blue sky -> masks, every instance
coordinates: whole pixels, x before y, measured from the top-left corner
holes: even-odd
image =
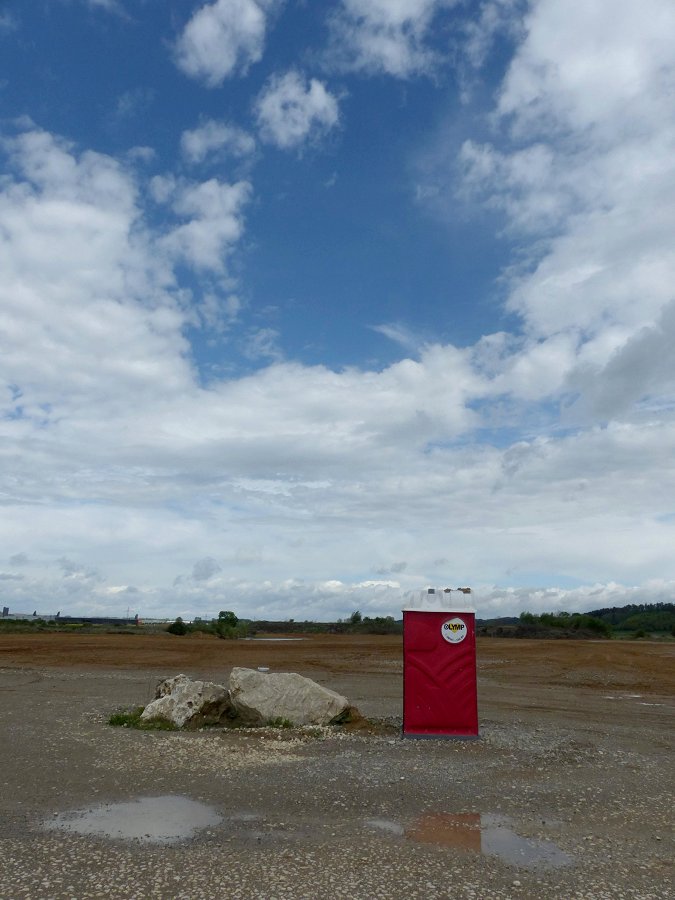
[[[429,585],[472,584],[481,615],[671,599],[675,576],[674,443],[675,219],[675,11],[669,2],[518,0],[339,0],[323,4],[274,0],[160,1],[154,0],[8,0],[0,5],[0,394],[3,604],[15,610],[201,615],[232,607],[241,615],[330,619],[359,608],[366,614],[397,614],[404,597]]]

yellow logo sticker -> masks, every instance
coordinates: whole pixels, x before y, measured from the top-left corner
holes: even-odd
[[[454,644],[458,643],[464,640],[468,632],[466,624],[460,617],[453,617],[442,624],[441,631],[442,637],[448,642]]]

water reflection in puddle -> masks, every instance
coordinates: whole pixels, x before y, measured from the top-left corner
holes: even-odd
[[[135,800],[108,804],[59,814],[44,823],[47,828],[80,834],[118,839],[138,840],[150,843],[168,844],[190,839],[197,831],[220,824],[222,817],[207,805],[183,796],[164,796],[139,798]]]
[[[399,823],[392,820],[374,818],[367,820],[366,824],[370,827],[381,831],[400,836],[405,836],[405,828]]]
[[[510,828],[506,818],[488,814],[471,813],[454,815],[438,813],[425,815],[416,819],[407,827],[395,821],[384,819],[370,819],[366,823],[369,827],[394,835],[398,835],[417,843],[428,843],[495,857],[507,863],[528,868],[544,867],[553,868],[571,865],[573,860],[552,842],[522,837]]]

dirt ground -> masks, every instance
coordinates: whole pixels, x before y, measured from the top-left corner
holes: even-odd
[[[393,636],[311,636],[301,641],[222,641],[206,636],[140,635],[0,635],[0,898],[245,898],[609,898],[669,898],[673,893],[673,726],[675,718],[675,643],[478,640],[480,740],[474,742],[401,740],[401,639]],[[300,672],[345,695],[367,715],[389,726],[374,735],[329,729],[206,730],[193,733],[141,732],[107,726],[110,711],[148,703],[159,678],[181,672],[223,683],[234,665]],[[216,823],[196,831],[191,839],[163,845],[141,835],[123,838],[81,834],[67,826],[80,811],[120,809],[131,821],[147,797],[207,804]]]

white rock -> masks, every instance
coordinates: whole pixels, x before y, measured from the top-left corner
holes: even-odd
[[[155,690],[155,700],[172,693],[175,690],[182,686],[193,681],[186,674],[180,674],[173,677],[164,679],[159,682]]]
[[[296,725],[314,724],[325,725],[345,713],[350,707],[349,701],[344,697],[296,673],[263,673],[251,669],[236,667],[231,672],[229,684],[231,701],[235,711],[242,722],[252,725],[263,725],[276,719],[285,719]]]
[[[213,683],[193,680],[183,674],[167,679],[158,684],[155,695],[156,699],[147,706],[141,716],[142,721],[158,717],[166,718],[178,727],[196,727],[207,724],[217,724],[223,720],[231,709],[230,693],[224,686]]]

